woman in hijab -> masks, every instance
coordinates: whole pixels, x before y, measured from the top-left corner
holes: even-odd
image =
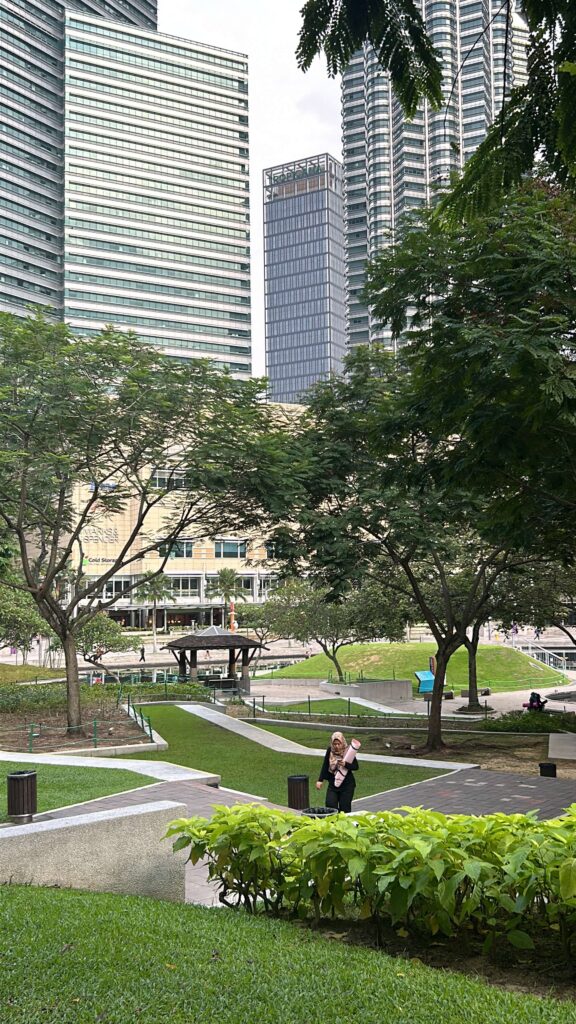
[[[342,733],[337,731],[332,734],[330,745],[327,749],[321,771],[316,786],[318,790],[322,789],[324,781],[328,781],[328,786],[325,803],[326,807],[334,808],[345,813],[349,813],[355,788],[355,780],[353,774],[358,768],[356,757],[350,764],[344,765],[343,758],[347,748],[346,740]],[[349,769],[340,787],[335,787],[335,774],[339,768]]]

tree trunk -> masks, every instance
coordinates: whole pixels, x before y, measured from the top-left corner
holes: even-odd
[[[345,678],[344,674],[337,657],[335,653],[331,653],[324,647],[324,651],[326,655],[335,667],[338,675],[338,682],[344,684],[345,682]]]
[[[468,711],[482,711],[478,696],[477,669],[477,653],[479,638],[474,629],[472,639],[467,639],[465,644],[468,654]]]
[[[152,619],[153,649],[153,653],[157,653],[157,601],[154,599],[152,607]]]
[[[76,643],[73,634],[68,633],[62,640],[66,668],[68,733],[77,734],[82,732],[82,724],[79,685],[78,662]]]

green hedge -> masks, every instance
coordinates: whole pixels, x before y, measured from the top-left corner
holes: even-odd
[[[391,927],[402,937],[416,934],[455,936],[486,951],[504,940],[521,949],[536,949],[543,936],[555,935],[568,962],[576,950],[576,803],[564,818],[540,822],[532,815],[447,816],[433,811],[406,809],[406,815],[389,812],[312,819],[255,805],[219,808],[211,820],[198,817],[174,821],[166,834],[177,837],[173,849],[189,848],[192,863],[207,857],[210,877],[218,882],[221,901],[229,905],[242,905],[250,912],[288,913],[302,918],[327,916],[344,917],[352,913],[373,921],[379,932]]]
[[[532,712],[512,711],[494,719],[487,719],[480,727],[488,731],[499,732],[541,733],[546,734],[560,732],[576,732],[576,714],[572,712],[556,712],[552,714],[544,712]]]
[[[35,712],[64,710],[66,706],[66,684],[62,682],[50,684],[8,685],[0,687],[0,713],[18,713],[25,714]],[[168,683],[166,689],[162,683],[135,683],[123,685],[120,692],[122,701],[127,701],[129,693],[133,702],[142,700],[155,701],[187,699],[208,701],[212,700],[212,690],[203,686],[185,683],[180,684]],[[110,684],[80,685],[81,703],[83,707],[106,704],[115,705],[119,695],[118,683]]]

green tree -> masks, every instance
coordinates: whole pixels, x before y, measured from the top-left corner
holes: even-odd
[[[136,562],[161,549],[166,552],[180,535],[203,537],[217,531],[242,528],[257,519],[257,501],[247,483],[248,468],[253,466],[252,449],[269,413],[259,400],[260,383],[237,381],[200,360],[178,363],[110,327],[93,338],[72,337],[65,325],[48,323],[39,313],[27,319],[0,316],[0,524],[18,551],[24,583],[12,585],[30,592],[39,612],[62,643],[66,665],[69,730],[81,729],[81,719],[76,638],[80,629],[100,611],[111,607],[120,595],[105,597],[105,586],[117,573],[129,574]],[[83,536],[87,530],[113,526],[121,518],[126,527],[112,561],[92,574],[93,566],[84,566]],[[158,574],[164,570],[168,553],[158,559]],[[136,578],[124,593],[137,588]]]
[[[153,652],[157,653],[157,604],[175,600],[170,579],[162,573],[147,572],[140,580],[135,590],[136,597],[152,607]]]
[[[119,677],[111,668],[104,665],[102,661],[106,654],[133,651],[137,649],[139,642],[132,636],[127,636],[120,624],[113,620],[104,612],[99,612],[84,623],[75,634],[77,651],[85,660],[104,672],[116,676],[119,683]]]
[[[419,423],[443,458],[442,470],[451,486],[465,486],[480,495],[490,514],[483,517],[495,527],[507,524],[511,543],[541,546],[545,537],[551,559],[573,548],[573,516],[576,505],[576,472],[573,456],[576,445],[576,304],[573,299],[576,276],[576,203],[569,195],[542,182],[528,182],[495,212],[461,227],[443,227],[429,217],[407,227],[395,246],[378,257],[370,271],[368,291],[377,318],[391,326],[394,337],[406,337],[401,362],[411,381],[405,392],[405,415]]]
[[[352,590],[346,597],[338,601],[329,601],[329,588],[316,587],[304,580],[290,580],[276,590],[265,604],[268,620],[277,635],[307,643],[313,640],[317,642],[336,670],[339,681],[345,682],[344,673],[337,654],[343,647],[376,639],[403,640],[405,636],[405,629],[409,616],[407,602],[400,602],[397,595],[371,584],[356,591]]]
[[[246,591],[243,589],[241,576],[232,568],[221,568],[214,577],[208,580],[205,591],[205,595],[207,599],[215,599],[221,598],[223,601],[223,628],[229,628],[229,607],[232,600],[238,600],[245,601],[247,598]]]
[[[504,195],[531,171],[537,159],[543,156],[557,181],[574,189],[576,182],[576,79],[574,74],[576,54],[576,7],[571,0],[522,0],[522,11],[529,27],[528,82],[507,94],[498,117],[442,204],[443,213],[450,219],[468,219],[499,205]],[[392,84],[407,116],[413,116],[418,102],[427,99],[434,107],[446,103],[457,80],[442,80],[442,69],[414,2],[405,0],[398,5],[385,0],[307,0],[302,10],[303,18],[297,57],[300,66],[307,70],[316,55],[324,51],[331,76],[344,70],[354,52],[367,40],[372,43],[382,67],[390,72]],[[500,10],[505,14],[507,41],[514,7],[513,0],[505,0]],[[465,72],[465,63],[457,73]]]
[[[14,589],[7,586],[5,582],[7,578],[6,573],[0,585],[0,647],[13,647],[21,651],[25,664],[35,638],[48,635],[50,631],[46,622],[39,613],[36,606],[29,593],[22,589]]]
[[[273,618],[269,605],[269,600],[261,604],[245,604],[237,609],[237,620],[241,631],[249,630],[262,645],[266,645],[267,641],[280,639],[275,629]],[[259,650],[253,665],[253,671],[255,672],[261,657],[261,650]]]

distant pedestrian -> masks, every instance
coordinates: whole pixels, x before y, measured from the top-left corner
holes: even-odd
[[[143,644],[140,648],[140,655],[139,662],[145,662],[145,648]]]
[[[541,630],[538,626],[534,630],[534,639],[537,640],[540,638],[541,634]]]

